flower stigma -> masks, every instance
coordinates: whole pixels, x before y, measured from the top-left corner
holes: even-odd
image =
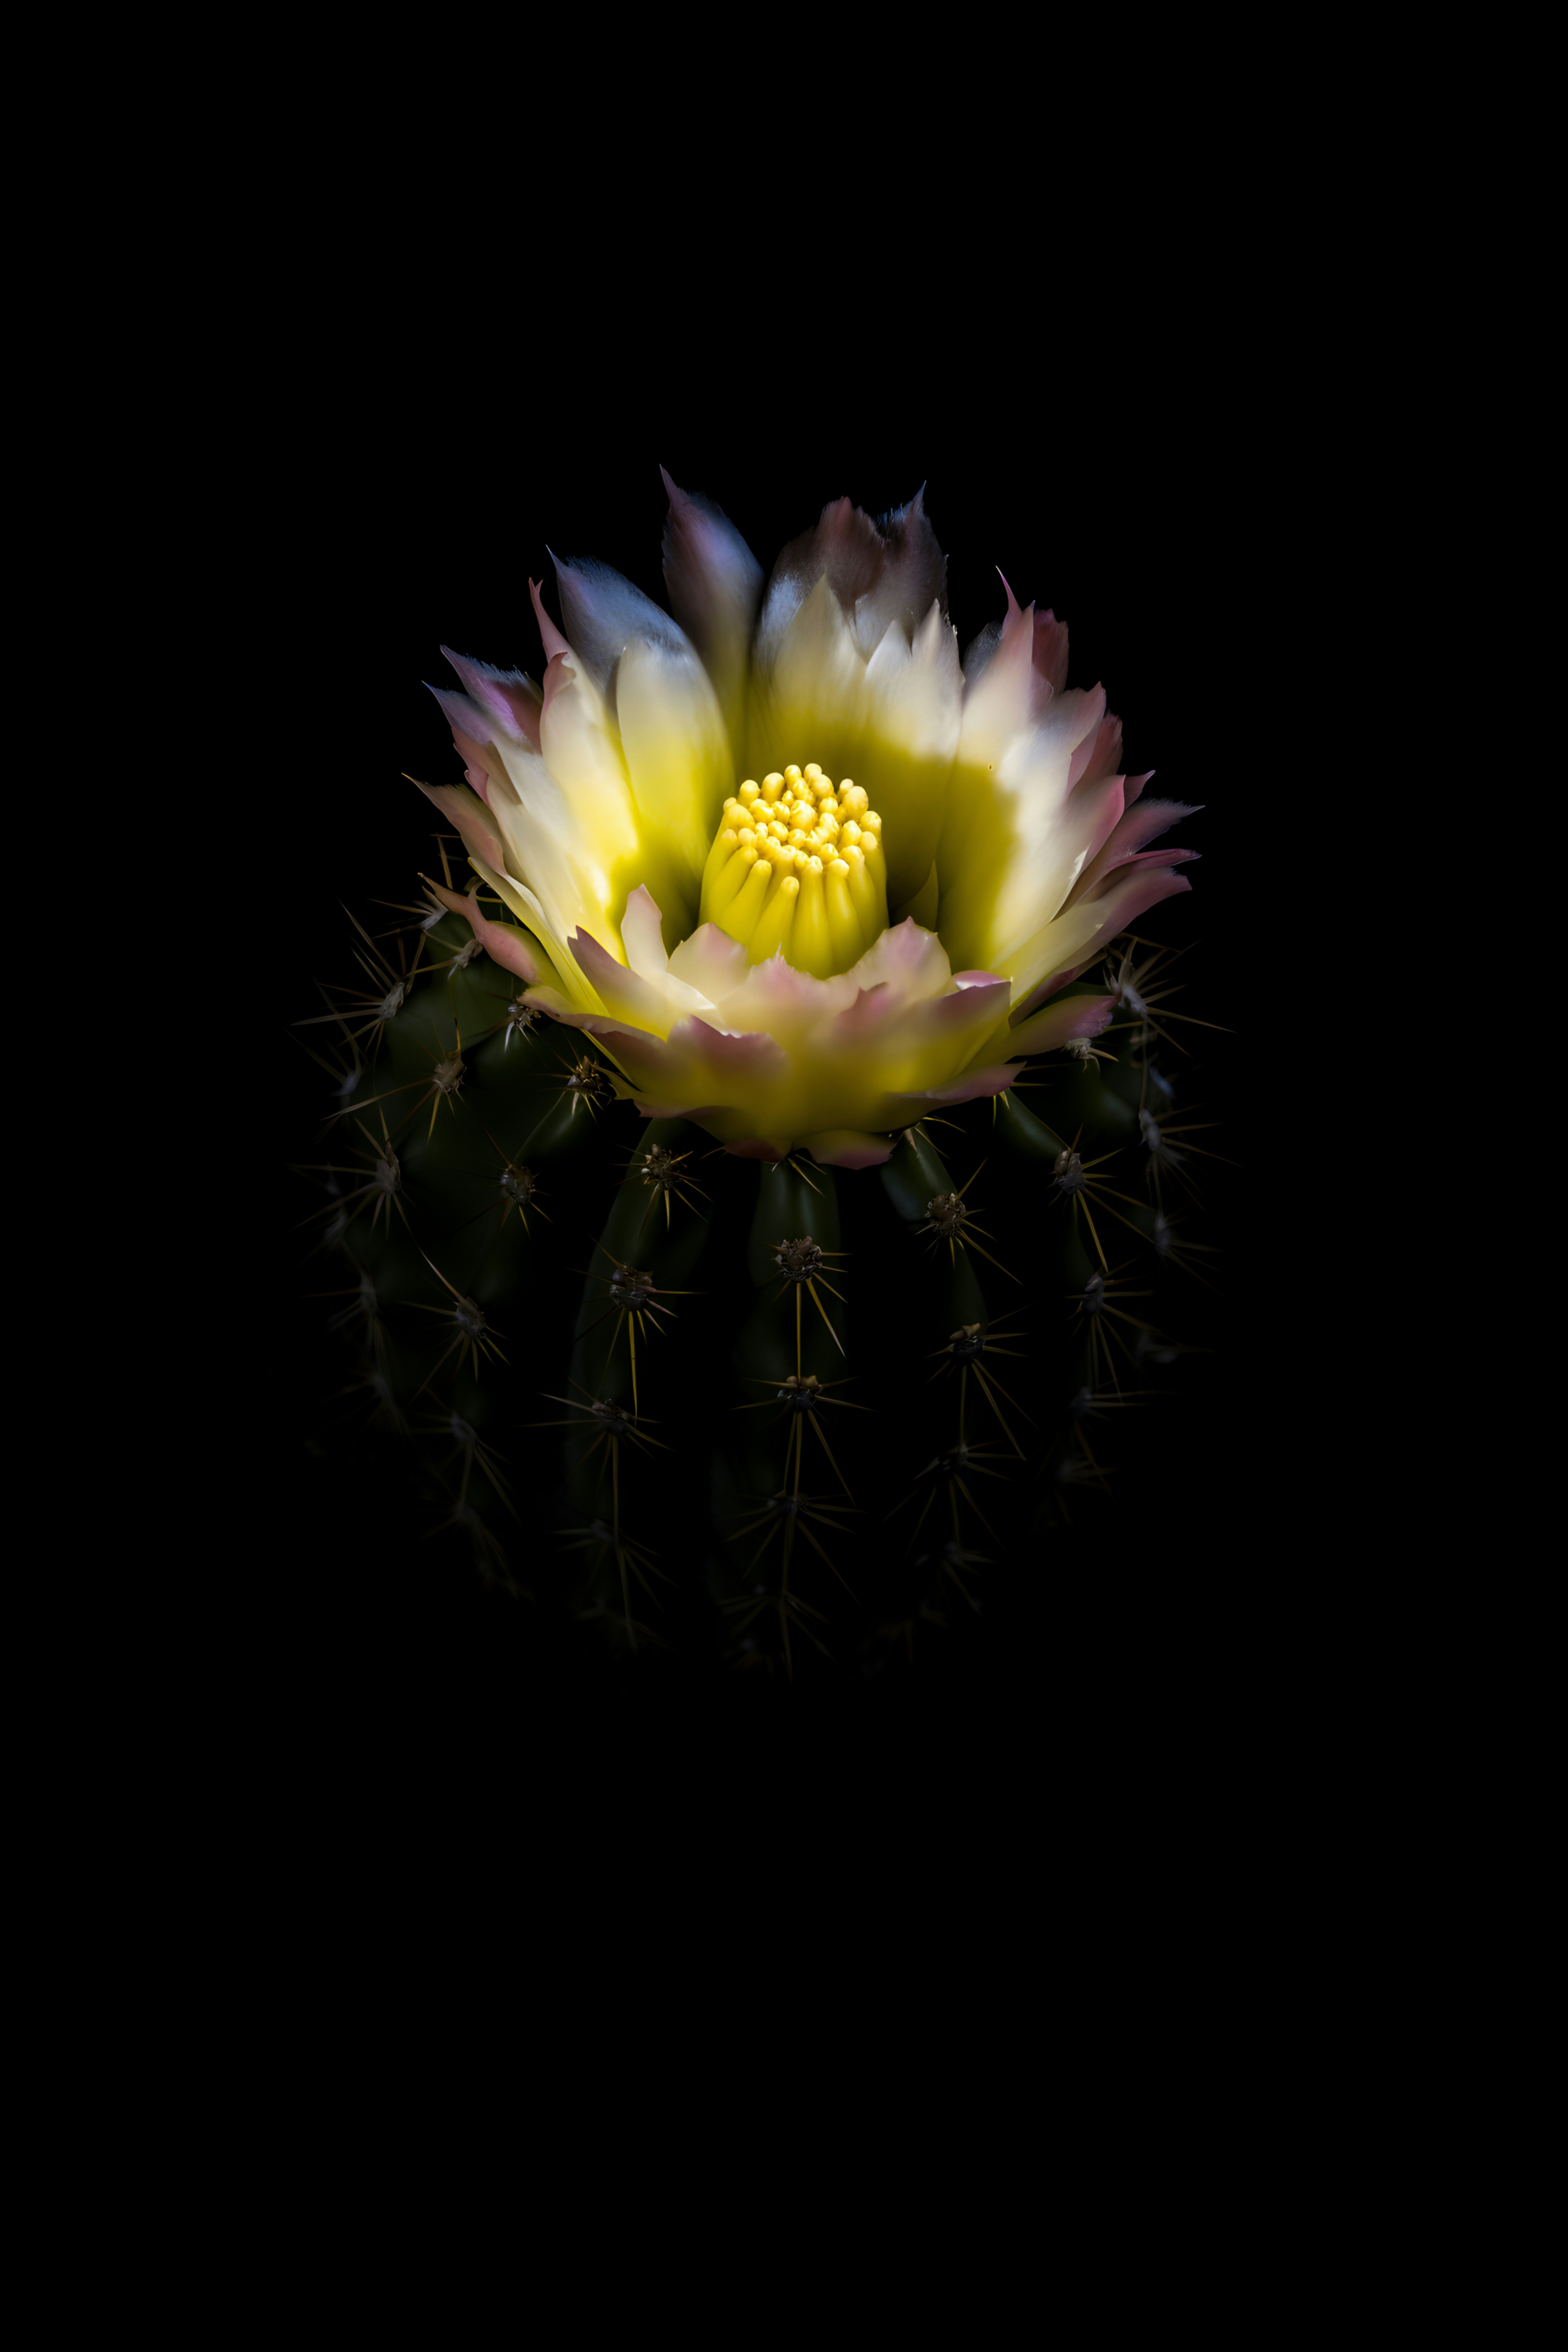
[[[744,948],[752,964],[780,953],[790,965],[823,980],[851,969],[888,927],[887,870],[879,817],[864,789],[847,777],[836,787],[816,761],[742,782],[737,794],[726,801],[702,879],[700,923],[713,923]]]

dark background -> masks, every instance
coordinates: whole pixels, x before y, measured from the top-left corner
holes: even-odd
[[[1241,1725],[1268,1723],[1295,1625],[1316,1607],[1288,1436],[1303,1317],[1280,1305],[1279,1042],[1283,992],[1265,982],[1293,918],[1282,856],[1298,768],[1289,688],[1312,522],[1287,417],[1243,347],[1214,331],[1151,363],[1022,351],[958,381],[909,332],[847,354],[706,352],[698,337],[580,353],[575,383],[462,339],[450,359],[372,382],[326,354],[298,394],[299,474],[258,528],[289,564],[289,716],[270,742],[259,899],[275,949],[277,1078],[292,1128],[273,1160],[311,1157],[316,1079],[282,1033],[344,961],[342,901],[403,898],[429,853],[430,810],[400,775],[457,778],[448,734],[421,681],[448,683],[438,645],[542,673],[527,576],[550,578],[547,551],[605,559],[662,604],[660,466],[722,504],[763,565],[840,493],[876,513],[924,488],[962,646],[1004,607],[995,571],[1071,627],[1071,685],[1103,683],[1126,728],[1126,767],[1157,771],[1152,792],[1205,805],[1176,838],[1203,851],[1190,891],[1138,927],[1184,948],[1192,1007],[1238,1034],[1205,1043],[1203,1098],[1237,1169],[1207,1168],[1202,1236],[1220,1246],[1216,1295],[1192,1289],[1187,1356],[1121,1458],[1115,1501],[1051,1544],[1028,1604],[899,1677],[816,1676],[805,1688],[628,1672],[591,1638],[481,1585],[457,1538],[430,1540],[352,1441],[317,1449],[342,1366],[288,1223],[311,1203],[279,1163],[268,1199],[275,1240],[262,1405],[264,1605],[279,1640],[279,1736],[314,1743],[340,1803],[395,1786],[416,1813],[454,1768],[479,1790],[530,1777],[546,1818],[602,1774],[647,1837],[729,1803],[738,1786],[792,1820],[813,1759],[880,1835],[960,1834],[980,1789],[1039,1787],[1174,1742],[1199,1780],[1224,1781]]]

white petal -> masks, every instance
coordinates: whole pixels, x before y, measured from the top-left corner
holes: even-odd
[[[694,650],[678,625],[638,589],[609,566],[588,559],[573,565],[553,557],[568,638],[601,690],[605,690],[616,663],[629,644],[639,642],[663,646],[670,652],[690,654]]]
[[[1086,860],[1104,836],[1104,785],[1074,793],[1075,754],[1096,736],[1104,712],[1104,688],[1052,697],[1038,724],[1004,747],[994,769],[972,770],[960,753],[948,823],[938,856],[942,889],[941,927],[958,955],[1019,980],[1016,965],[1026,943],[1058,915]]]
[[[709,499],[681,491],[666,472],[663,476],[671,504],[663,540],[664,574],[673,611],[692,640],[714,686],[738,760],[742,754],[744,698],[749,647],[763,589],[763,571],[733,524]]]

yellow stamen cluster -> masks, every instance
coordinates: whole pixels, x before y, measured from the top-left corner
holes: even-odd
[[[836,788],[816,761],[742,783],[738,794],[727,800],[703,876],[700,921],[713,923],[745,947],[752,962],[761,962],[781,950],[789,964],[823,979],[850,969],[888,926],[887,878],[879,815],[868,808],[867,793],[847,778]]]

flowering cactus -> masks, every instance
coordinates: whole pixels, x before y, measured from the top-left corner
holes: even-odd
[[[500,963],[529,983],[525,1001],[594,1035],[644,1116],[689,1118],[739,1156],[779,1160],[803,1147],[817,1163],[859,1168],[887,1160],[899,1133],[930,1112],[1007,1090],[1020,1057],[1098,1034],[1113,1010],[1108,996],[1029,1010],[1080,972],[1097,948],[1186,881],[1175,869],[1192,852],[1143,847],[1187,811],[1140,799],[1149,777],[1119,773],[1121,730],[1101,690],[1066,692],[1067,630],[1007,597],[1006,618],[972,647],[966,676],[942,604],[945,565],[919,498],[879,526],[842,499],[781,557],[764,600],[760,568],[721,513],[671,485],[665,574],[681,628],[607,567],[557,565],[563,607],[576,646],[553,627],[531,587],[548,660],[541,694],[526,677],[447,655],[468,694],[437,691],[465,765],[466,784],[423,787],[460,835],[474,868],[516,918],[521,933],[435,885]],[[844,771],[849,762],[874,779],[877,807]]]
[[[1202,1272],[1161,1187],[1189,1181],[1187,1129],[1173,1119],[1158,959],[1106,952],[1156,902],[1186,889],[1187,849],[1150,847],[1189,810],[1145,797],[1101,688],[1068,690],[1066,627],[1013,597],[963,658],[945,609],[945,563],[919,499],[878,522],[841,499],[780,556],[769,583],[731,523],[669,481],[664,572],[674,618],[601,563],[556,563],[564,635],[531,586],[546,661],[541,681],[448,652],[460,690],[436,688],[465,780],[421,783],[475,877],[462,890],[446,861],[394,962],[362,931],[372,992],[338,992],[317,1024],[336,1028],[334,1135],[358,1131],[356,1160],[328,1162],[327,1241],[353,1262],[365,1385],[395,1427],[440,1440],[454,1513],[491,1564],[548,1543],[536,1517],[518,1518],[504,1462],[545,1395],[565,1409],[567,1542],[584,1556],[574,1598],[633,1648],[659,1641],[657,1549],[626,1523],[625,1485],[638,1475],[705,1516],[702,1584],[734,1663],[794,1662],[800,1638],[834,1649],[824,1595],[803,1597],[803,1559],[847,1590],[832,1542],[850,1542],[856,1491],[830,1426],[902,1373],[918,1338],[957,1398],[957,1437],[894,1471],[911,1507],[907,1568],[923,1591],[855,1601],[857,1643],[905,1645],[952,1590],[972,1600],[975,1482],[1037,1444],[1026,1549],[1073,1485],[1101,1476],[1088,1423],[1175,1344],[1128,1309],[1104,1241],[1114,1222],[1166,1268]],[[554,1343],[536,1313],[498,1333],[489,1311],[560,1285],[558,1224],[592,1195],[586,1172],[565,1196],[550,1163],[588,1171],[608,1133],[626,1143],[570,1337]],[[1049,1317],[1041,1412],[1013,1397],[996,1365],[1020,1333],[993,1321],[981,1284],[1003,1284]],[[783,1475],[727,1415],[761,1391],[786,1428]],[[673,1422],[657,1409],[688,1326],[706,1318]],[[885,1213],[845,1257],[840,1223],[869,1183]],[[706,1462],[700,1486],[665,1465],[677,1426]],[[1019,1099],[1024,1076],[1049,1076],[1052,1127]],[[722,1346],[687,1279],[708,1299],[739,1302]],[[739,1209],[726,1159],[762,1162]],[[941,1155],[938,1127],[963,1138],[957,1180]],[[856,1320],[878,1327],[883,1357],[850,1343]],[[1019,1212],[1027,1219],[1027,1277],[1016,1270]],[[1108,1162],[1128,1150],[1144,1156],[1138,1177]]]

